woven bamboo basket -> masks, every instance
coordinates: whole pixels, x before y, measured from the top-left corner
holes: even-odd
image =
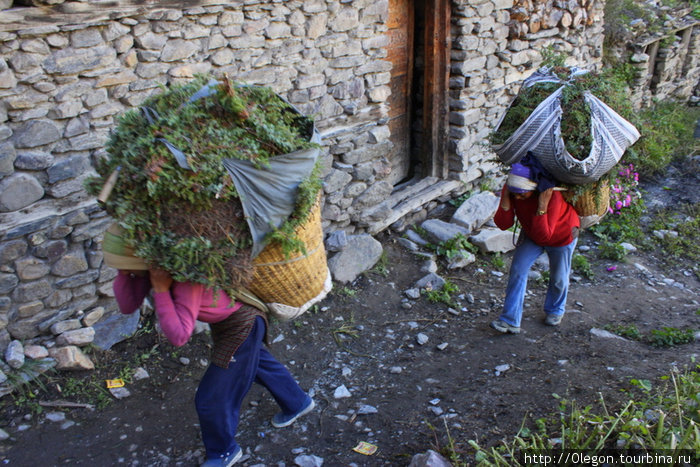
[[[299,226],[295,231],[299,239],[305,244],[306,253],[298,252],[289,257],[285,256],[279,243],[272,243],[266,246],[263,250],[254,260],[254,271],[252,281],[248,288],[265,303],[277,303],[299,308],[323,292],[328,276],[328,271],[321,224],[320,197],[312,209],[307,221]]]
[[[571,203],[580,217],[597,216],[601,217],[607,213],[610,205],[610,188],[607,181],[602,181],[604,182],[589,184],[582,193],[576,196],[569,191],[564,192],[564,198]]]

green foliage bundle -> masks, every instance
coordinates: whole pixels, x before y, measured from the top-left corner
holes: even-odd
[[[263,168],[272,157],[316,146],[310,140],[314,123],[296,111],[269,88],[235,85],[226,79],[214,86],[209,95],[190,101],[191,97],[210,81],[208,77],[200,76],[189,83],[171,87],[145,101],[140,110],[129,111],[120,118],[106,145],[109,157],[97,163],[98,176],[88,180],[86,189],[96,195],[113,172],[118,170],[117,183],[103,207],[124,228],[126,241],[133,246],[138,256],[170,272],[176,281],[191,281],[222,289],[247,283],[252,274],[250,251],[252,240],[235,187],[221,160],[228,158],[248,160]],[[280,230],[288,233],[277,237],[294,242],[292,231],[306,219],[320,188],[320,180],[317,169],[299,186],[296,209]],[[182,152],[178,161],[177,150]]]
[[[625,84],[613,70],[606,70],[600,73],[591,72],[572,77],[572,68],[561,66],[555,66],[550,69],[558,78],[568,83],[563,89],[561,99],[562,116],[561,125],[561,134],[568,152],[577,160],[584,160],[589,156],[591,145],[591,120],[590,109],[584,99],[584,93],[588,91],[614,109],[627,120],[633,112],[626,91]],[[491,144],[503,144],[525,121],[538,105],[564,84],[558,83],[542,82],[521,90],[511,105],[497,131],[490,135]]]

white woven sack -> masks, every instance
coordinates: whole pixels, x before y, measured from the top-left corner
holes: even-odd
[[[562,86],[555,91],[536,107],[525,121],[503,144],[494,146],[494,150],[504,163],[511,164],[518,161],[531,150],[546,170],[562,183],[581,184],[595,182],[617,164],[627,148],[639,138],[640,134],[633,125],[588,91],[584,93],[584,99],[591,113],[591,132],[592,142],[589,154],[584,160],[575,159],[566,149],[561,134],[561,122],[562,116],[561,95],[566,84],[546,69],[540,69],[523,83],[523,87],[528,87],[539,82],[561,82]],[[573,75],[586,72],[574,69]],[[503,116],[496,129],[502,122]]]
[[[266,303],[266,305],[270,314],[281,321],[287,321],[299,317],[314,305],[325,298],[332,288],[332,281],[330,272],[327,268],[327,274],[323,288],[319,294],[302,305],[298,307],[296,307],[280,303]]]

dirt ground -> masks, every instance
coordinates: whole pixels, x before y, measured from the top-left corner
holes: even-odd
[[[479,254],[477,262],[461,270],[447,270],[443,262],[438,272],[459,287],[455,308],[426,299],[408,300],[404,292],[426,273],[420,271],[424,259],[398,245],[398,233],[386,232],[378,236],[386,252],[385,273],[379,268],[344,286],[338,284],[317,309],[292,322],[271,325],[272,352],[285,363],[318,403],[314,411],[290,427],[275,430],[269,423],[277,408],[269,394],[256,385],[247,397],[237,439],[245,453],[243,466],[291,466],[304,455],[323,459],[323,466],[407,466],[413,455],[453,443],[463,460],[473,464],[468,439],[487,447],[515,434],[523,421],[556,413],[558,402],[553,393],[584,406],[603,398],[610,410],[626,399],[631,379],[647,379],[656,384],[675,367],[684,368],[700,353],[699,342],[658,349],[644,342],[595,336],[590,330],[608,325],[636,325],[643,336],[663,327],[700,329],[698,279],[691,264],[664,266],[657,252],[635,252],[619,263],[598,259],[595,237],[585,232],[580,241],[594,273],[592,280],[577,276],[571,285],[567,313],[560,327],[554,328],[542,324],[545,285],[531,282],[521,335],[499,335],[487,325],[499,315],[511,255],[505,255],[505,265],[498,269],[490,258]],[[0,443],[0,461],[9,466],[94,465],[192,466],[204,460],[193,401],[195,389],[209,352],[209,335],[197,334],[186,346],[176,349],[153,333],[143,333],[95,356],[99,370],[90,376],[97,381],[116,377],[117,369],[141,359],[150,377],[126,385],[131,394],[101,409],[44,407],[42,414],[32,414],[26,405],[16,405],[10,395],[0,401],[3,427],[12,437]],[[57,389],[71,375],[60,374],[48,380],[46,390],[35,397],[40,402],[66,400]],[[670,190],[656,189],[674,183],[660,178],[649,190],[664,205]],[[352,450],[362,440],[379,447],[370,457]],[[698,193],[697,174],[688,192]],[[75,396],[71,402],[86,402]]]

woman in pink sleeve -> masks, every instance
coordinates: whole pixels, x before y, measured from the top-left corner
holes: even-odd
[[[188,341],[198,320],[210,323],[213,344],[211,362],[197,389],[195,403],[207,459],[203,466],[229,466],[238,462],[244,454],[235,439],[242,401],[255,381],[267,388],[282,410],[272,418],[272,425],[279,428],[291,425],[295,420],[311,411],[315,405],[314,401],[303,391],[287,369],[272,356],[263,345],[266,336],[267,324],[266,313],[256,307],[233,300],[222,291],[214,291],[199,284],[175,282],[165,270],[148,269],[143,260],[129,255],[121,256],[110,250],[115,239],[106,233],[104,245],[105,263],[120,270],[114,282],[115,297],[122,312],[128,314],[137,310],[147,295],[152,292],[157,316],[164,334],[173,345],[182,346]]]
[[[505,230],[514,225],[516,217],[522,225],[522,232],[511,263],[503,310],[499,318],[491,323],[491,327],[502,333],[519,333],[529,270],[537,258],[544,252],[548,254],[550,266],[550,278],[544,304],[545,324],[552,326],[559,325],[565,312],[572,258],[577,241],[580,224],[579,218],[573,207],[565,201],[561,193],[550,188],[538,192],[532,167],[515,162],[512,167],[506,183],[502,190],[499,207],[493,220],[500,229]]]

